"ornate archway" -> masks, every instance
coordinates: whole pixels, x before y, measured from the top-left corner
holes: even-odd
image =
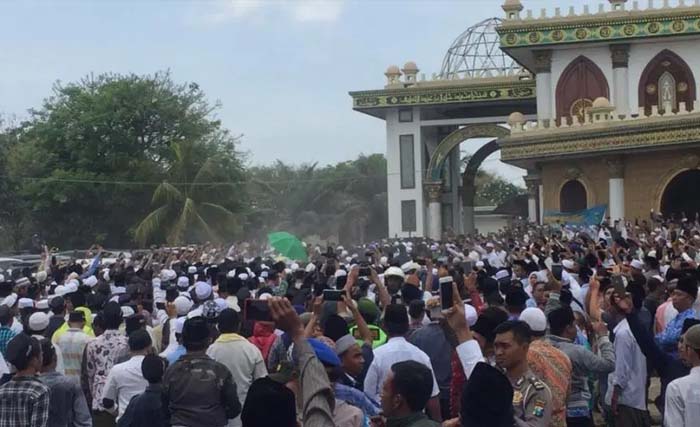
[[[425,187],[429,202],[429,213],[430,217],[429,230],[430,238],[439,239],[442,231],[441,198],[442,183],[443,179],[442,173],[445,162],[451,151],[458,147],[462,142],[472,138],[482,138],[489,137],[496,138],[479,149],[471,158],[462,177],[463,190],[462,197],[462,204],[464,209],[465,223],[465,231],[470,232],[474,230],[473,212],[475,192],[474,183],[479,166],[488,156],[499,149],[498,139],[508,136],[511,132],[504,127],[494,124],[476,124],[465,126],[451,133],[441,141],[431,157],[426,174]]]
[[[697,153],[690,153],[666,172],[659,181],[659,183],[651,196],[654,203],[653,208],[657,211],[665,215],[673,213],[673,199],[675,198],[670,190],[674,187],[681,188],[685,188],[685,197],[689,194],[694,194],[696,186],[688,190],[688,182],[683,183],[681,177],[700,173],[700,155]],[[663,209],[672,209],[668,213]],[[691,215],[690,211],[685,214]]]
[[[568,65],[561,75],[557,84],[555,95],[556,99],[557,118],[560,119],[564,117],[578,117],[582,121],[586,110],[591,107],[594,100],[599,97],[605,97],[609,99],[609,86],[605,76],[598,66],[585,56],[579,56]]]
[[[660,112],[664,110],[664,104],[671,104],[673,111],[678,111],[680,102],[684,102],[688,111],[693,110],[696,97],[696,86],[694,76],[689,66],[680,56],[669,50],[664,50],[654,57],[645,68],[640,79],[638,88],[639,106],[644,107],[647,114],[651,114],[652,106],[657,105]]]

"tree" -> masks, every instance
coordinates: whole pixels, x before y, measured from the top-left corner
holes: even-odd
[[[203,159],[219,156],[218,162],[232,166],[234,175],[241,173],[240,156],[235,150],[236,138],[230,135],[212,115],[219,104],[210,104],[199,87],[193,83],[177,84],[167,72],[147,76],[110,74],[86,77],[79,82],[55,85],[51,96],[45,100],[41,108],[30,111],[30,118],[16,129],[17,141],[8,153],[7,169],[9,174],[21,183],[15,194],[27,204],[27,213],[33,228],[31,232],[40,232],[43,239],[56,246],[75,247],[86,246],[96,241],[113,246],[128,246],[132,244],[133,229],[147,214],[154,187],[171,176],[172,166],[177,160],[173,146],[187,140],[198,147],[196,157]]]
[[[278,161],[272,166],[250,168],[250,194],[255,194],[253,211],[249,219],[249,229],[259,234],[263,231],[286,230],[301,236],[318,235],[322,237],[338,236],[342,242],[356,242],[386,237],[388,228],[386,188],[386,162],[383,155],[377,154],[368,156],[362,155],[355,160],[319,168],[317,164],[294,166]]]
[[[505,180],[497,174],[479,170],[475,181],[476,191],[476,197],[475,201],[477,206],[498,206],[513,197],[524,193],[523,189]]]
[[[164,236],[167,243],[171,245],[207,240],[222,241],[226,232],[233,232],[239,222],[235,212],[239,206],[233,199],[221,196],[222,192],[232,194],[240,188],[240,184],[233,181],[216,182],[220,179],[231,179],[240,178],[237,173],[232,176],[230,169],[225,169],[223,164],[216,157],[209,157],[201,161],[197,152],[199,147],[188,140],[173,144],[174,159],[169,172],[173,182],[163,181],[153,193],[152,204],[159,206],[142,220],[135,230],[135,240],[142,245],[152,241],[157,241]]]

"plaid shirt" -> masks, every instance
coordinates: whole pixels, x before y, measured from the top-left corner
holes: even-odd
[[[16,427],[21,426],[46,427],[48,422],[49,410],[49,388],[45,385],[35,376],[29,377],[16,377],[0,387],[0,427]]]
[[[11,328],[4,326],[0,326],[0,352],[4,358],[6,356],[6,352],[8,342],[17,334]]]

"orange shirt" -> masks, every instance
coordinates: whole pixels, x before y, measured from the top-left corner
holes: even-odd
[[[553,427],[566,427],[566,404],[569,393],[572,370],[572,365],[570,360],[567,355],[541,338],[533,341],[530,345],[528,353],[528,363],[531,370],[538,378],[548,385],[551,391],[553,400],[552,416],[550,425]]]

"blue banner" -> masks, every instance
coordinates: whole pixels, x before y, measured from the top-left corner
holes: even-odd
[[[546,224],[562,224],[574,226],[589,226],[602,224],[607,210],[607,205],[599,205],[592,208],[580,211],[563,213],[559,212],[545,211],[543,221]]]

